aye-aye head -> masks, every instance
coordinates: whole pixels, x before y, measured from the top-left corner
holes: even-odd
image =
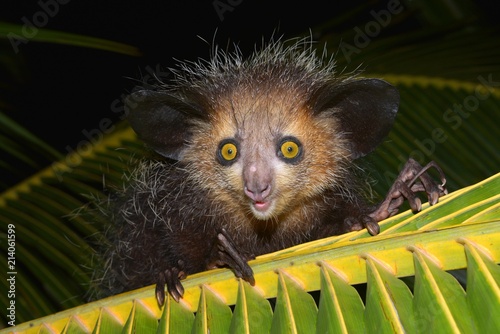
[[[209,193],[217,205],[225,205],[260,219],[276,219],[293,208],[321,195],[326,190],[341,184],[345,169],[351,161],[370,152],[380,143],[390,130],[398,109],[399,95],[396,89],[386,82],[378,79],[360,79],[352,77],[337,77],[334,73],[334,62],[316,56],[310,44],[299,42],[287,47],[280,42],[274,42],[245,60],[237,50],[233,55],[217,51],[209,62],[181,63],[172,84],[162,86],[156,90],[139,90],[130,95],[126,101],[129,122],[140,138],[161,155],[176,160],[189,171],[189,178]]]

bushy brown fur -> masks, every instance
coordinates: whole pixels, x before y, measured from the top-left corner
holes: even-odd
[[[166,269],[177,266],[180,258],[184,263],[183,271],[188,274],[205,270],[217,259],[216,235],[223,228],[228,231],[241,254],[259,255],[315,239],[346,232],[350,227],[345,224],[346,219],[362,215],[367,210],[356,189],[351,145],[334,106],[323,109],[325,91],[332,91],[354,80],[350,77],[339,78],[335,75],[333,61],[317,57],[309,43],[300,41],[286,48],[280,41],[272,43],[246,60],[237,52],[232,55],[217,51],[209,62],[181,63],[173,83],[161,85],[158,89],[201,112],[203,116],[190,118],[186,130],[190,135],[186,138],[176,162],[167,159],[143,160],[133,174],[129,189],[113,201],[115,222],[110,234],[113,241],[105,256],[107,262],[100,282],[105,294],[120,292],[155,283],[158,275]],[[269,198],[272,207],[263,214],[251,209],[252,202],[246,192],[250,171],[259,170],[260,176],[273,189]],[[301,160],[290,162],[276,155],[278,141],[289,136],[300,139],[302,154]],[[231,137],[238,143],[239,160],[229,165],[221,164],[216,155],[220,142]]]

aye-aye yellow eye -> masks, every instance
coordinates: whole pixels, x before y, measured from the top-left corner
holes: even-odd
[[[224,159],[229,161],[234,159],[235,158],[237,153],[237,149],[235,145],[231,143],[228,143],[224,145],[221,150],[221,154]]]
[[[226,164],[231,162],[236,159],[238,151],[238,149],[235,142],[230,141],[224,141],[220,143],[218,154],[219,162],[222,164]]]
[[[301,149],[300,142],[294,138],[286,138],[281,142],[280,151],[280,156],[281,156],[285,159],[290,159],[294,161],[296,161],[299,157],[300,159]]]

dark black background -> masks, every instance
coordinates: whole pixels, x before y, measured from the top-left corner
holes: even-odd
[[[8,115],[63,153],[67,153],[67,146],[75,147],[80,140],[85,139],[82,131],[98,128],[101,119],[108,118],[116,120],[119,115],[112,110],[111,104],[135,85],[134,78],[139,78],[150,69],[172,66],[174,59],[196,60],[200,58],[208,58],[210,47],[203,39],[211,43],[214,37],[217,44],[237,43],[246,54],[273,34],[274,30],[289,37],[307,32],[309,28],[314,29],[320,23],[334,17],[336,11],[341,11],[347,6],[355,6],[357,2],[341,2],[331,5],[326,2],[312,1],[292,3],[276,2],[233,1],[232,11],[224,11],[222,22],[214,6],[214,1],[91,1],[65,0],[67,4],[60,4],[56,15],[50,18],[45,28],[102,38],[124,43],[137,47],[142,53],[142,57],[133,57],[99,50],[32,41],[19,45],[20,52],[16,54],[13,48],[5,47],[24,72],[12,82],[6,98],[9,103],[6,111]],[[24,16],[31,22],[38,11],[43,10],[39,2],[12,2],[1,10],[0,20],[22,25]],[[55,3],[56,0],[40,0],[44,3]]]
[[[361,16],[366,14],[366,19],[372,19],[367,8],[377,10],[386,8],[389,0],[355,1],[304,1],[300,2],[235,0],[175,1],[145,0],[105,1],[59,0],[65,4],[58,4],[57,13],[50,18],[44,28],[106,39],[131,45],[139,49],[142,56],[136,57],[87,48],[40,42],[33,40],[19,46],[20,52],[16,53],[8,40],[0,41],[0,50],[7,69],[0,69],[0,106],[2,111],[56,149],[64,155],[86,138],[84,133],[99,128],[102,119],[118,120],[120,115],[112,106],[137,84],[136,80],[147,74],[148,70],[174,66],[174,59],[195,61],[199,58],[209,58],[212,41],[224,48],[229,43],[237,43],[244,54],[248,54],[277,31],[276,35],[283,35],[287,38],[306,34],[310,28],[314,39],[318,39],[325,34],[336,34],[342,36],[342,32],[351,31],[357,22],[364,22]],[[36,1],[9,1],[0,12],[0,21],[23,25],[26,20],[33,21],[37,13],[44,10],[42,4],[53,6],[58,0],[40,0]],[[324,31],[324,23],[333,20],[359,6],[361,4],[368,6],[354,18],[352,24],[331,27]],[[425,25],[425,17],[410,11],[410,18],[393,33],[419,29],[419,25]],[[474,5],[481,9],[481,22],[496,22],[492,1],[476,1]],[[227,4],[232,9],[222,13],[223,21],[214,7],[215,2]],[[443,2],[452,12],[453,3]],[[10,185],[17,183],[8,176]],[[42,164],[49,165],[53,161],[47,160]],[[17,176],[21,181],[26,173]]]

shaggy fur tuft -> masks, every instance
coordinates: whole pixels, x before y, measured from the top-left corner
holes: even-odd
[[[390,85],[380,80],[361,80],[351,76],[339,77],[335,75],[335,63],[324,54],[318,58],[310,40],[297,40],[290,44],[275,40],[245,60],[239,51],[228,53],[215,48],[211,60],[192,63],[182,62],[174,71],[174,81],[162,83],[153,91],[140,90],[128,97],[129,121],[140,137],[164,158],[146,159],[139,164],[132,176],[129,188],[111,201],[109,217],[114,221],[110,231],[111,245],[104,254],[105,266],[97,280],[105,294],[113,294],[155,283],[165,271],[177,268],[187,275],[223,264],[217,242],[218,232],[225,230],[245,259],[312,240],[349,231],[360,224],[351,224],[369,210],[358,190],[353,160],[370,152],[389,131],[397,109],[398,95]]]

